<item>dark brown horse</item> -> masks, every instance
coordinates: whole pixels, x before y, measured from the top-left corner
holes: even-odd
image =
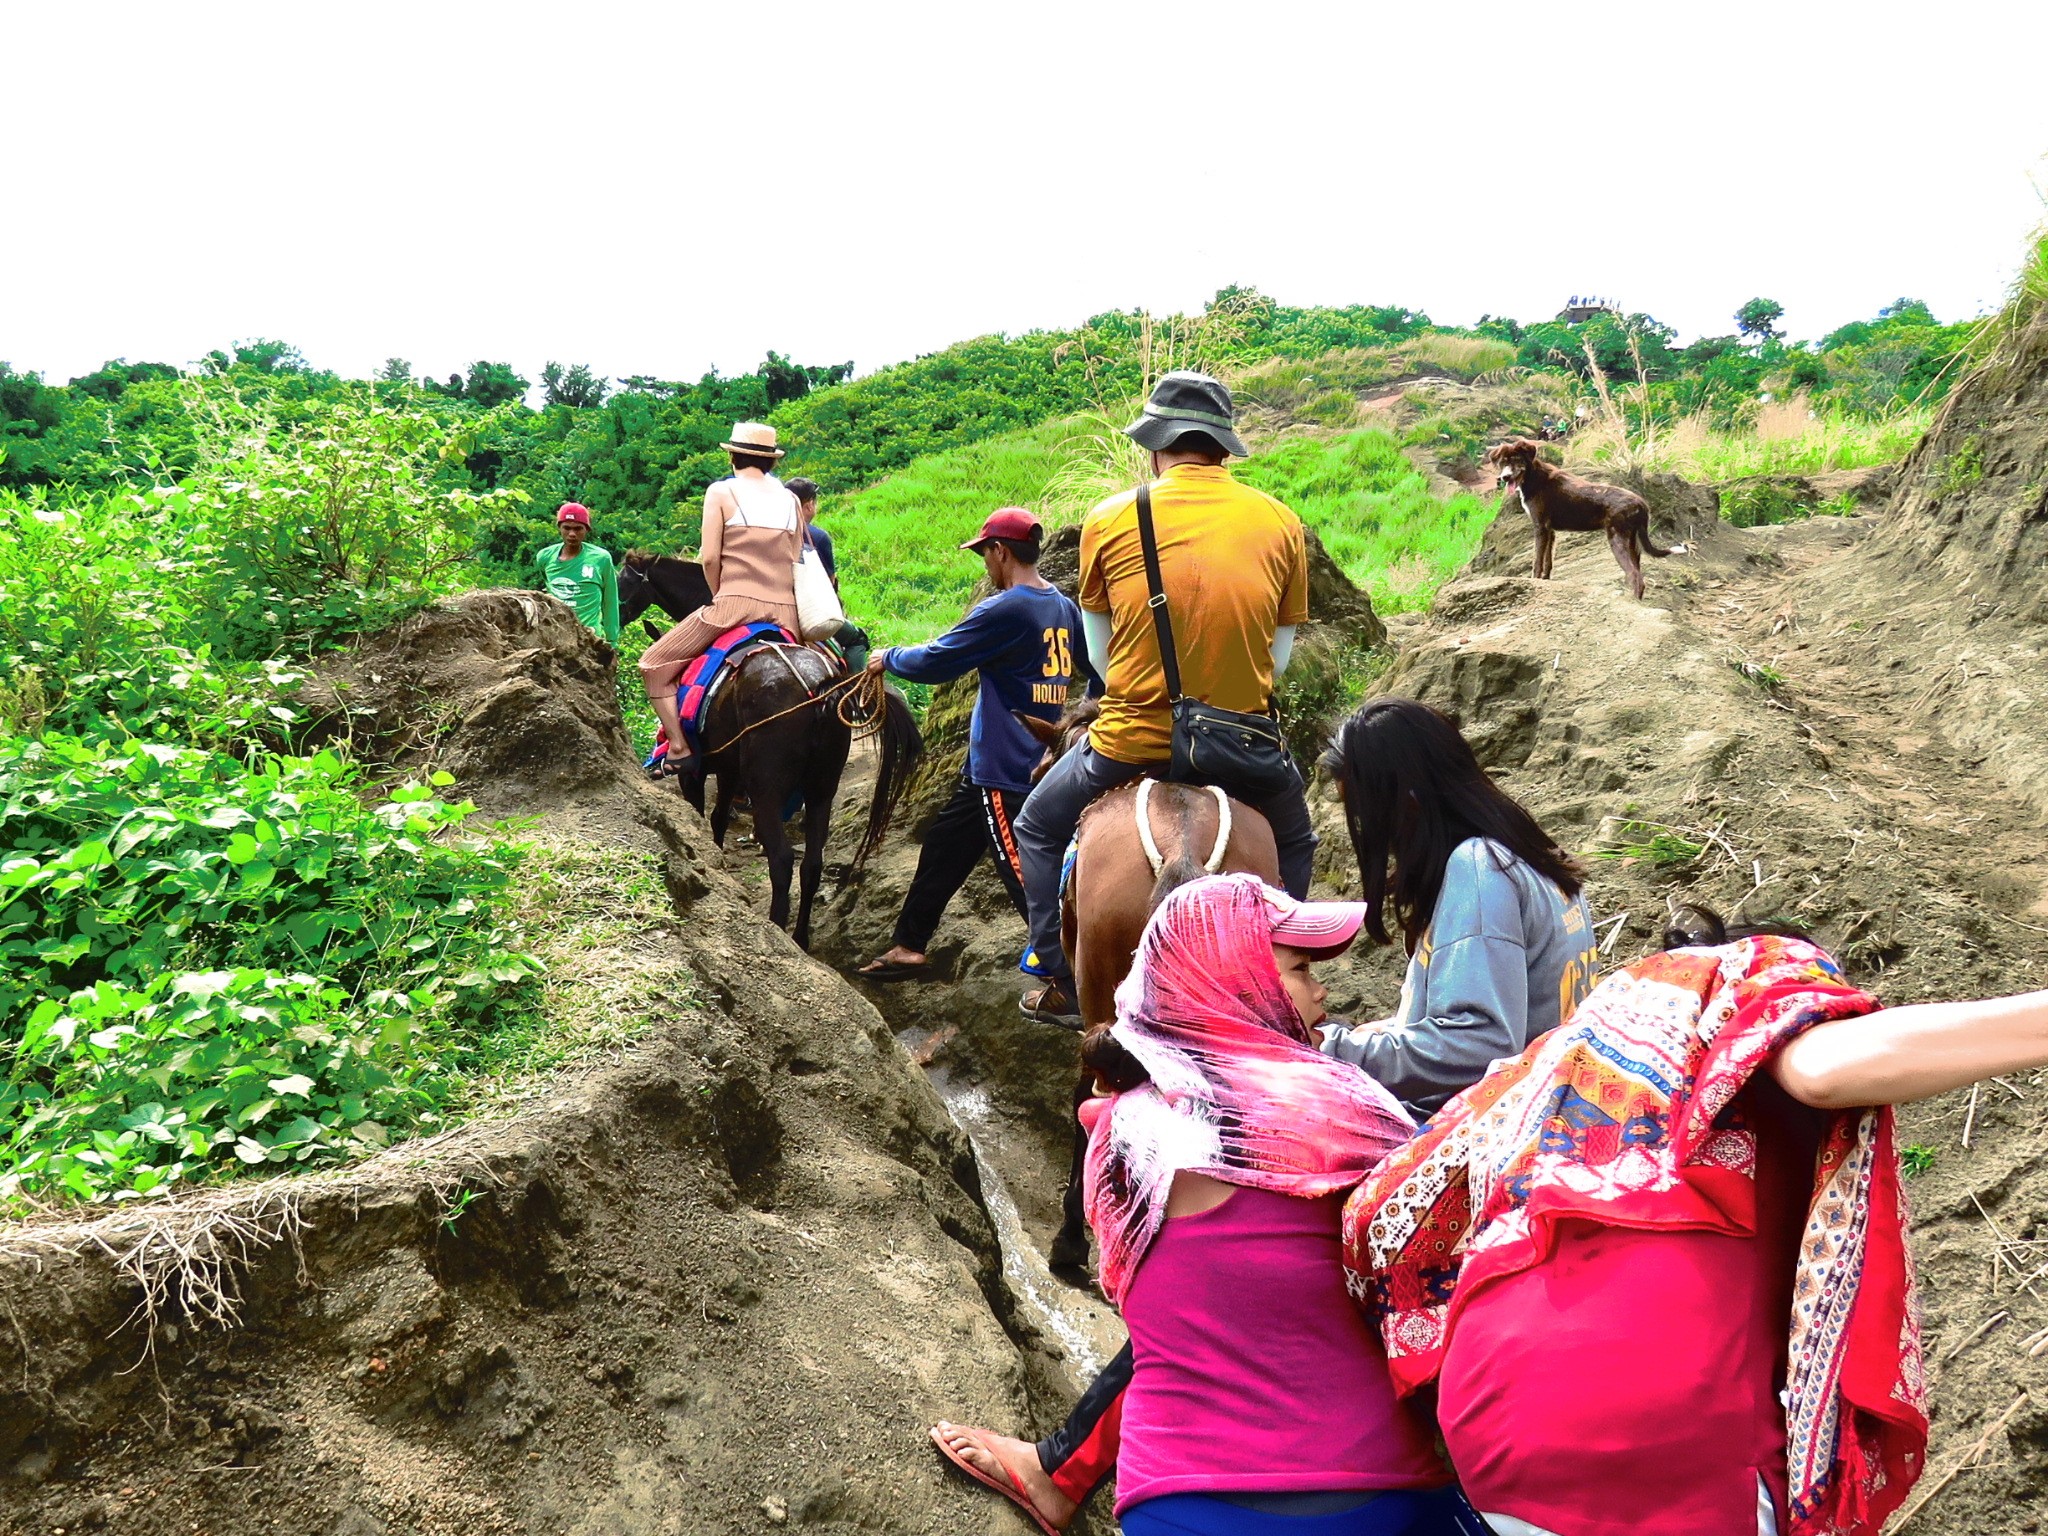
[[[1277,888],[1281,883],[1275,840],[1266,819],[1248,805],[1204,787],[1142,780],[1104,793],[1083,813],[1077,832],[1077,850],[1062,904],[1063,945],[1072,968],[1083,1030],[1114,1021],[1114,991],[1129,972],[1142,931],[1158,898],[1173,886],[1206,873],[1253,873]],[[1082,1201],[1082,1175],[1088,1138],[1079,1123],[1079,1108],[1094,1090],[1093,1075],[1083,1069],[1076,1087],[1073,1151],[1061,1225],[1047,1256],[1055,1270],[1084,1270],[1090,1253]],[[1048,748],[1039,775],[1082,736],[1100,708],[1096,700],[1070,704],[1056,725],[1018,716]],[[1230,825],[1222,826],[1226,803]]]
[[[744,791],[751,807],[755,836],[768,862],[772,889],[770,917],[778,926],[790,927],[790,885],[796,862],[784,815],[801,800],[804,844],[793,938],[808,949],[814,899],[822,874],[833,806],[853,738],[853,684],[836,661],[809,647],[757,642],[727,664],[735,668],[700,724],[700,754],[677,777],[681,792],[700,813],[704,811],[707,776],[718,782],[709,818],[714,841],[722,849],[735,794]],[[880,752],[866,830],[853,858],[856,869],[879,845],[923,745],[906,701],[893,690],[884,689],[874,727]],[[630,553],[619,573],[621,618],[630,620],[655,605],[679,619],[712,599],[697,562]]]
[[[626,555],[617,572],[621,624],[629,623],[653,607],[659,607],[677,622],[712,601],[712,594],[699,562],[632,551]]]

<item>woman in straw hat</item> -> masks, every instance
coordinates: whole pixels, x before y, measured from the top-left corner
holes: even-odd
[[[729,453],[734,474],[709,486],[705,499],[698,556],[714,600],[681,621],[642,655],[639,665],[647,695],[665,730],[669,746],[663,769],[671,774],[690,754],[677,714],[677,682],[687,662],[707,651],[722,633],[741,625],[762,621],[775,622],[794,632],[798,623],[793,569],[801,551],[802,521],[796,497],[771,473],[783,453],[772,425],[740,421],[721,447]]]

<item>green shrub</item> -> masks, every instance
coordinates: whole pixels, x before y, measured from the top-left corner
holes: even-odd
[[[1815,507],[1802,498],[1797,488],[1782,481],[1761,478],[1737,482],[1723,487],[1720,492],[1722,518],[1733,526],[1747,528],[1779,524],[1811,516]]]
[[[1955,450],[1943,458],[1937,467],[1938,495],[1944,498],[1953,495],[1977,483],[1983,476],[1982,445],[1975,435],[1969,437]]]
[[[332,1161],[383,1143],[393,1131],[435,1124],[460,1093],[463,1054],[516,1011],[522,987],[538,968],[503,913],[519,850],[460,836],[473,809],[412,785],[365,804],[354,770],[334,755],[246,763],[216,752],[139,742],[119,746],[52,735],[0,741],[0,978],[0,1201],[63,1194],[91,1200],[139,1194],[246,1166]]]
[[[1275,688],[1276,700],[1289,746],[1303,763],[1313,765],[1338,721],[1356,707],[1389,664],[1388,656],[1345,641],[1323,642],[1313,629],[1298,641],[1289,667]]]
[[[82,735],[125,734],[180,741],[247,742],[274,735],[292,713],[279,699],[299,675],[279,661],[235,662],[221,659],[223,595],[234,577],[205,541],[186,493],[162,488],[143,493],[117,492],[57,508],[40,489],[26,496],[0,495],[0,732],[54,730]]]
[[[307,427],[284,435],[264,430],[249,445],[186,481],[182,538],[202,551],[217,579],[203,597],[225,647],[239,657],[263,656],[380,627],[413,605],[451,589],[470,558],[480,520],[528,497],[512,489],[479,493],[448,484],[437,472],[441,463],[464,452],[470,435],[451,432],[423,410],[339,403]]]

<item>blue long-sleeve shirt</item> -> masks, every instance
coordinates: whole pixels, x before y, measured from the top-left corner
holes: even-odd
[[[981,601],[949,632],[923,646],[889,648],[884,654],[887,670],[910,681],[940,684],[979,669],[979,692],[972,715],[967,773],[975,785],[1023,793],[1030,789],[1032,772],[1043,752],[1038,740],[1011,715],[1013,710],[1048,721],[1058,718],[1075,672],[1086,674],[1079,608],[1056,589],[1016,586]]]
[[[832,536],[821,526],[814,522],[806,526],[805,533],[806,543],[816,551],[820,562],[829,577],[836,581],[836,563]]]

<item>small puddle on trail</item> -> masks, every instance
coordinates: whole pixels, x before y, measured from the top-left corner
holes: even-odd
[[[973,1148],[985,1203],[995,1226],[1005,1273],[1029,1321],[1057,1344],[1077,1388],[1092,1380],[1122,1344],[1124,1335],[1115,1313],[1093,1293],[1067,1285],[1052,1275],[1042,1254],[1026,1232],[1020,1212],[987,1149],[1001,1136],[997,1112],[987,1088],[957,1079],[946,1066],[925,1064],[923,1071]],[[913,1028],[898,1032],[897,1039],[919,1061],[934,1032]]]

